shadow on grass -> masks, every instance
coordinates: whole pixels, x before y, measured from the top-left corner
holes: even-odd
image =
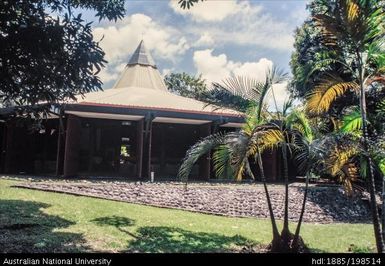
[[[134,238],[129,243],[126,252],[157,253],[175,253],[180,252],[184,253],[199,252],[240,252],[244,248],[248,248],[252,246],[257,246],[258,243],[253,242],[241,236],[226,236],[214,233],[194,232],[175,227],[156,226],[140,227],[134,232],[134,228],[129,229],[126,227],[135,226],[135,221],[125,217],[112,216],[108,217],[100,217],[91,221],[102,226],[112,226]]]
[[[135,221],[132,219],[126,217],[116,216],[112,216],[108,217],[103,217],[97,218],[91,221],[98,225],[102,226],[104,225],[109,226],[113,226],[118,228],[135,225]]]
[[[137,236],[129,231],[123,228],[123,227],[127,227],[135,225],[135,221],[129,218],[118,216],[112,216],[110,217],[103,217],[97,218],[91,221],[95,223],[100,226],[111,226],[115,227],[120,231],[129,235],[134,238],[137,238]]]
[[[142,227],[137,230],[138,238],[130,242],[128,251],[130,252],[171,253],[181,252],[185,253],[196,252],[240,252],[245,247],[257,244],[239,235],[233,236],[226,236],[214,233],[194,232],[174,227]]]
[[[44,203],[29,201],[13,200],[0,200],[0,252],[4,253],[13,252],[38,253],[45,252],[79,252],[88,250],[81,234],[58,232],[54,230],[68,227],[75,224],[58,216],[48,215],[41,210],[51,206]]]

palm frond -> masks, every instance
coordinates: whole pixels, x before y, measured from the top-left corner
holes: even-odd
[[[336,176],[341,184],[342,184],[345,190],[345,191],[349,196],[353,194],[353,184],[358,180],[359,176],[359,169],[352,163],[353,164],[348,164],[346,165],[336,173]]]
[[[269,68],[266,73],[266,77],[268,81],[265,83],[274,84],[278,84],[283,82],[287,80],[288,76],[288,72],[287,74],[283,69],[273,65],[272,68]]]
[[[316,27],[320,29],[321,34],[322,38],[322,42],[327,46],[337,46],[338,42],[338,38],[336,37],[340,35],[340,30],[339,26],[337,22],[333,17],[326,14],[315,14],[312,18],[313,21]]]
[[[358,180],[359,176],[362,175],[360,172],[363,168],[362,167],[357,167],[355,163],[356,159],[361,157],[360,155],[362,151],[359,144],[354,140],[354,137],[345,134],[343,135],[337,134],[328,138],[333,141],[327,143],[328,147],[328,153],[324,155],[325,162],[327,171],[333,176],[337,178],[343,185],[347,193],[350,194],[353,192],[353,186],[354,182]]]
[[[231,164],[231,152],[228,146],[226,145],[220,145],[215,151],[213,154],[213,167],[217,178],[232,178],[234,175],[234,171]]]
[[[343,133],[354,132],[360,130],[362,127],[362,121],[361,112],[359,108],[355,108],[349,113],[342,117],[342,126],[339,130]]]
[[[292,140],[294,145],[293,152],[293,157],[299,171],[303,172],[308,170],[310,165],[310,143],[309,143],[303,138],[298,134],[294,134]]]
[[[260,107],[255,103],[253,102],[247,110],[246,113],[245,119],[245,123],[243,127],[242,128],[245,133],[249,135],[251,135],[255,127],[261,123],[262,121],[262,119],[258,119],[257,117],[259,112]]]
[[[267,81],[260,89],[260,95],[257,101],[256,108],[257,106],[256,113],[256,118],[259,124],[262,121],[262,117],[263,109],[266,108],[266,104],[265,101],[269,91],[271,88],[270,84]]]
[[[222,133],[217,133],[204,138],[192,146],[186,153],[185,157],[182,162],[182,163],[178,172],[178,177],[183,181],[187,182],[188,178],[193,166],[200,157],[212,150],[212,149],[221,145],[225,142],[225,135]]]
[[[380,157],[382,158],[377,158],[376,162],[378,167],[382,173],[382,175],[385,175],[385,157]]]
[[[256,152],[255,148],[258,147],[259,151],[259,152],[263,152],[265,150],[271,150],[276,148],[281,144],[285,142],[285,139],[284,132],[280,129],[276,127],[269,127],[271,128],[264,129],[260,131],[255,132],[253,139],[255,142],[255,147],[253,148]]]
[[[385,116],[385,100],[383,100],[377,104],[376,108],[376,112],[380,115]]]
[[[351,159],[359,154],[359,150],[357,146],[353,145],[346,144],[342,146],[337,147],[339,146],[334,147],[334,149],[331,153],[329,158],[328,159],[327,164],[329,167],[330,173],[334,176],[336,176]]]
[[[354,82],[344,82],[339,78],[328,80],[316,86],[314,90],[309,94],[306,106],[306,110],[310,113],[317,114],[321,114],[328,111],[333,102],[339,97],[345,94],[347,91],[352,90],[357,91],[359,88],[358,84]]]
[[[310,124],[310,122],[306,115],[303,111],[295,110],[293,110],[289,115],[287,118],[287,122],[290,127],[294,129],[299,131],[305,139],[309,142],[313,141],[314,137],[313,130]]]
[[[214,110],[218,110],[220,109],[227,108],[239,111],[240,112],[245,112],[250,104],[252,102],[248,99],[243,98],[240,96],[232,93],[219,87],[214,86],[212,90],[206,92],[205,98],[200,100],[205,101],[206,105],[206,106],[210,106],[214,108]]]
[[[233,94],[250,100],[254,100],[257,99],[260,93],[259,89],[262,85],[261,82],[260,82],[255,79],[245,76],[234,76],[226,79],[219,83],[214,82],[213,87],[218,89],[225,90]]]
[[[358,4],[353,0],[347,0],[347,17],[350,23],[354,22],[358,17],[360,12],[360,8]]]
[[[242,131],[228,133],[223,144],[227,146],[231,162],[231,167],[233,168],[234,174],[235,179],[238,181],[242,179],[245,169],[245,165],[250,155],[251,149],[250,142],[251,144],[251,139],[250,135],[241,130]]]
[[[245,170],[245,163],[246,159],[243,159],[245,160],[241,160],[243,161],[237,165],[235,175],[235,180],[237,181],[241,181],[243,179],[243,175]]]
[[[293,99],[291,98],[289,99],[285,101],[284,100],[282,111],[283,116],[286,116],[291,108],[293,107]]]

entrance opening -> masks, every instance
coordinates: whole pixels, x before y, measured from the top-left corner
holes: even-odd
[[[117,176],[132,177],[136,175],[136,145],[136,122],[132,121],[105,120],[101,119],[83,119],[82,122],[80,156],[79,173],[84,175],[105,176]]]

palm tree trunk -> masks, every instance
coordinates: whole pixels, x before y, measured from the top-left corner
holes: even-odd
[[[298,244],[299,239],[300,231],[303,219],[303,214],[304,216],[306,202],[307,198],[309,181],[310,176],[309,175],[309,170],[307,170],[306,173],[306,181],[304,195],[301,211],[297,226],[294,237],[293,242],[293,248],[297,249],[299,242]]]
[[[379,216],[376,200],[375,182],[374,175],[374,171],[372,161],[368,154],[369,146],[368,141],[367,122],[366,101],[364,83],[364,70],[362,66],[362,61],[361,56],[358,51],[357,54],[360,64],[359,70],[360,92],[360,104],[362,123],[363,143],[365,154],[366,159],[368,164],[368,180],[371,208],[372,218],[374,229],[374,233],[376,241],[377,250],[380,254],[384,252],[384,244]]]
[[[382,206],[381,210],[382,218],[381,216],[382,220],[382,238],[384,241],[385,237],[385,212],[384,214],[385,210],[385,176],[383,176],[382,179],[383,179],[382,182],[383,180],[382,189]]]
[[[267,201],[270,218],[272,225],[273,236],[272,245],[272,250],[278,248],[280,241],[280,236],[276,222],[272,205],[271,200],[267,186],[266,179],[263,166],[262,158],[260,153],[258,149],[257,154],[257,158],[262,182],[263,182],[264,189]]]
[[[287,147],[284,145],[282,148],[283,162],[284,172],[285,192],[284,212],[284,220],[283,229],[282,233],[288,233],[289,231],[288,213],[289,193],[288,186],[289,182],[288,173],[288,168],[287,151]]]

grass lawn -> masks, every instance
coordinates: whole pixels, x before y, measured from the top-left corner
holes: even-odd
[[[271,230],[269,220],[246,218],[232,218],[201,214],[185,211],[159,208],[92,198],[32,190],[15,188],[10,187],[20,181],[0,179],[0,251],[5,252],[116,252],[221,252],[236,251],[247,245],[267,244],[271,238]],[[302,230],[302,236],[309,247],[315,252],[347,252],[351,250],[357,252],[367,252],[374,251],[374,238],[371,224],[330,224],[326,225],[305,223]]]

